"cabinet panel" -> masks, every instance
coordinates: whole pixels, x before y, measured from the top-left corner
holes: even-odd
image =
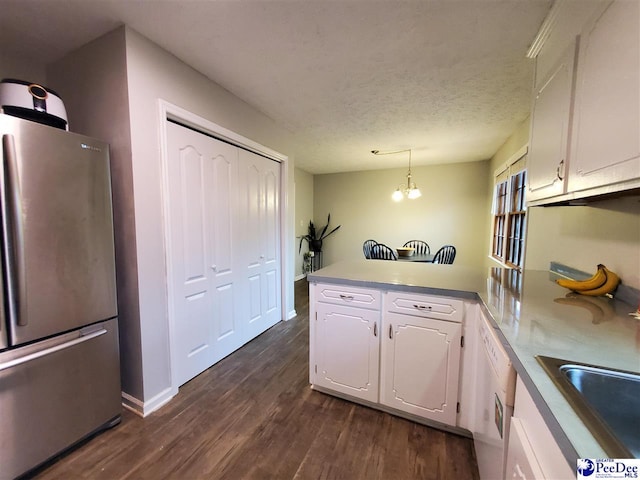
[[[508,445],[508,451],[506,469],[506,478],[512,479],[533,480],[544,480],[545,478],[524,430],[522,423],[519,418],[511,418],[511,428]]]
[[[516,392],[513,418],[520,422],[541,470],[545,479],[570,478],[575,478],[575,466],[570,467],[558,445],[553,437],[526,386],[518,375],[516,385]]]
[[[316,308],[314,355],[315,366],[314,384],[366,400],[374,402],[378,402],[379,340],[379,312],[377,311],[346,306],[317,303]]]
[[[569,182],[569,191],[575,191],[640,178],[640,43],[638,39],[640,34],[640,2],[619,0],[610,3],[602,13],[586,25],[581,36],[581,42],[575,100],[574,135]]]
[[[541,86],[535,94],[531,124],[529,161],[528,167],[529,189],[527,199],[531,201],[564,193],[566,183],[565,178],[566,164],[568,156],[570,120],[571,108],[571,98],[573,91],[574,67],[576,51],[575,40],[566,50],[546,81]]]
[[[464,302],[460,300],[446,297],[440,297],[400,292],[388,292],[385,301],[385,310],[392,312],[410,315],[457,322],[461,322],[464,315]]]
[[[451,425],[456,425],[456,410],[458,394],[458,379],[459,375],[461,324],[446,321],[402,315],[394,313],[388,313],[384,315],[382,343],[381,370],[381,403],[410,413]]]
[[[382,296],[380,291],[369,289],[340,285],[319,284],[316,290],[316,300],[322,302],[363,308],[376,309],[380,309]]]

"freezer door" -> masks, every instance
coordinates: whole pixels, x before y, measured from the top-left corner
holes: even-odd
[[[0,353],[0,468],[0,478],[7,479],[16,477],[46,461],[68,447],[97,431],[118,422],[121,414],[121,400],[117,318],[39,342]]]
[[[5,280],[7,284],[10,344],[14,346],[116,316],[115,262],[108,144],[87,137],[0,114],[3,150],[2,189],[3,230],[6,262]]]

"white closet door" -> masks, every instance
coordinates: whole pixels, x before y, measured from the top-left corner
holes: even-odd
[[[280,295],[281,284],[280,265],[280,202],[280,165],[276,162],[244,150],[240,150],[240,160],[241,178],[246,187],[242,189],[241,216],[245,221],[243,231],[243,252],[241,262],[247,286],[245,312],[245,334],[248,339],[255,337],[281,320]]]
[[[242,334],[235,305],[238,300],[235,287],[237,279],[233,267],[234,230],[233,213],[236,201],[234,195],[237,185],[237,148],[170,122],[167,127],[169,198],[169,251],[172,318],[174,329],[172,360],[176,384],[181,385],[242,345]]]

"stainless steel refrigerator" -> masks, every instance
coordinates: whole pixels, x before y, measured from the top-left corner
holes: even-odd
[[[45,462],[70,446],[102,429],[115,425],[120,421],[121,401],[113,227],[108,143],[0,113],[0,133],[2,137],[2,165],[0,169],[1,245],[0,307],[0,479],[14,478]]]

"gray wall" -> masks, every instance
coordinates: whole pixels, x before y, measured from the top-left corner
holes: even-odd
[[[640,197],[636,196],[598,202],[584,206],[534,207],[529,209],[528,233],[526,256],[526,268],[537,269],[546,269],[551,261],[557,261],[586,272],[595,272],[599,263],[604,264],[620,276],[624,284],[640,290]]]
[[[47,79],[45,66],[31,60],[21,55],[15,54],[7,46],[3,46],[0,50],[0,79],[9,78],[18,79],[31,82],[38,83],[56,90],[53,86],[47,84]]]
[[[159,98],[167,101],[289,157],[290,169],[286,184],[293,191],[293,155],[288,132],[280,128],[270,119],[128,27],[122,27],[73,52],[50,68],[50,77],[66,95],[62,95],[74,111],[73,122],[79,130],[111,142],[114,162],[114,181],[121,203],[117,208],[118,222],[116,226],[121,321],[123,389],[125,397],[135,409],[147,411],[159,406],[177,392],[177,386],[172,385],[169,352],[170,339],[166,282],[160,130],[163,120],[160,115]],[[288,197],[285,202],[287,237],[285,256],[287,263],[285,286],[287,312],[293,311],[294,213]],[[95,102],[87,90],[97,85],[103,90]]]
[[[456,264],[481,265],[485,263],[488,250],[488,236],[487,211],[490,207],[490,193],[488,189],[488,161],[442,165],[412,167],[412,177],[422,191],[422,198],[393,202],[391,195],[398,185],[406,180],[407,169],[395,169],[319,175],[314,176],[314,219],[317,226],[322,226],[326,223],[327,213],[331,214],[331,228],[340,224],[342,228],[324,241],[323,264],[327,265],[344,259],[363,258],[362,244],[366,239],[372,238],[393,248],[401,246],[408,240],[421,239],[427,242],[433,252],[445,244],[452,244],[457,248]]]
[[[294,246],[296,259],[295,266],[295,276],[297,280],[303,277],[302,269],[304,252],[308,251],[308,245],[304,240],[299,254],[300,242],[300,237],[307,234],[308,224],[313,219],[314,183],[314,179],[313,175],[296,167],[295,172],[295,235]]]

